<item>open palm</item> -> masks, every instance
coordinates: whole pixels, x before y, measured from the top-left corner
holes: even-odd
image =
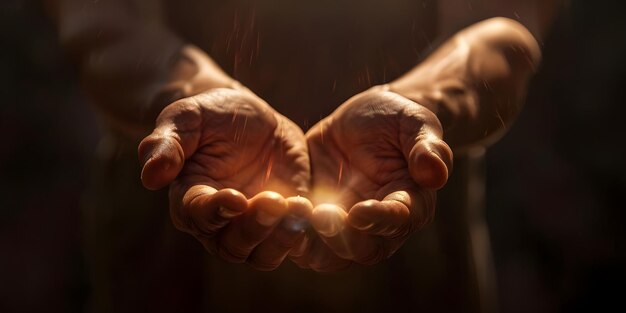
[[[259,269],[273,269],[281,263],[292,245],[302,238],[300,229],[291,229],[287,227],[276,227],[284,217],[306,213],[312,207],[308,200],[296,196],[307,192],[310,179],[309,158],[304,135],[296,125],[275,111],[266,103],[247,90],[215,89],[178,101],[165,108],[159,117],[154,132],[143,140],[138,150],[143,162],[142,181],[147,188],[158,189],[170,183],[170,210],[172,219],[176,227],[193,235],[202,242],[206,249],[231,262],[247,262]]]
[[[337,270],[354,262],[365,264],[377,263],[395,252],[411,233],[430,221],[434,215],[435,190],[443,186],[447,179],[452,157],[451,150],[442,139],[441,125],[434,114],[427,109],[397,94],[385,91],[383,87],[376,87],[350,99],[329,116],[313,127],[307,134],[312,165],[312,180],[313,184],[311,198],[316,206],[311,217],[312,224],[317,233],[310,233],[298,248],[292,251],[292,259],[301,266],[323,271]]]

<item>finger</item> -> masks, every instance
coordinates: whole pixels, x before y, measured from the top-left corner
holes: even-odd
[[[360,231],[347,224],[347,214],[341,207],[330,204],[322,204],[314,209],[312,214],[311,223],[314,228],[319,234],[322,241],[336,254],[341,258],[351,260],[363,264],[374,264],[379,262],[387,256],[386,247],[383,240]]]
[[[435,189],[440,189],[446,184],[449,174],[449,169],[452,163],[452,152],[448,145],[442,140],[434,136],[420,136],[411,150],[408,158],[409,172],[417,184],[424,188]]]
[[[309,233],[304,238],[298,245],[298,246],[290,251],[289,254],[290,259],[297,265],[302,268],[309,269],[319,272],[334,272],[344,270],[350,267],[353,262],[349,260],[343,259],[336,255],[320,238],[316,233]]]
[[[272,270],[278,267],[282,263],[288,252],[298,244],[304,237],[307,218],[311,213],[313,206],[308,199],[301,197],[291,197],[286,199],[287,203],[288,213],[282,221],[265,240],[256,247],[248,259],[248,263],[253,267],[259,270]]]
[[[288,256],[291,261],[301,268],[306,269],[310,269],[307,252],[310,244],[310,234],[305,234],[303,238],[288,252]]]
[[[174,226],[178,229],[194,236],[204,245],[206,250],[211,253],[215,253],[216,249],[215,244],[215,236],[222,229],[234,218],[242,214],[247,209],[247,200],[245,196],[239,192],[233,189],[223,189],[218,191],[214,188],[203,184],[195,183],[189,187],[179,181],[175,181],[170,188],[170,215]]]
[[[402,99],[407,102],[404,108],[403,113],[400,117],[400,142],[403,153],[407,161],[410,173],[414,181],[423,188],[438,189],[445,185],[452,165],[452,152],[448,145],[442,140],[443,136],[443,131],[440,121],[434,113],[428,109],[408,99]]]
[[[343,208],[333,204],[321,204],[314,208],[311,218],[311,224],[318,233],[328,237],[334,236],[341,232],[345,226],[345,219],[347,214]]]
[[[242,193],[236,190],[228,188],[217,191],[213,187],[197,185],[190,188],[185,195],[183,199],[184,210],[199,235],[210,237],[216,235],[219,230],[223,228],[234,218],[244,213],[247,207],[247,199]]]
[[[173,181],[182,169],[184,162],[197,148],[200,137],[201,116],[200,107],[194,102],[187,99],[183,99],[170,105],[163,110],[157,119],[155,129],[150,135],[143,139],[138,148],[139,159],[142,164],[141,180],[145,187],[152,190],[160,189]]]
[[[368,200],[360,202],[354,205],[350,210],[347,218],[348,224],[357,229],[371,235],[380,236],[391,239],[407,235],[410,229],[411,219],[411,212],[405,203],[392,198],[387,197],[381,201],[373,200]]]
[[[269,236],[276,225],[282,218],[287,211],[287,201],[278,193],[266,191],[258,194],[248,201],[248,208],[246,212],[238,218],[232,221],[223,231],[220,235],[218,241],[218,254],[227,261],[238,263],[244,263],[254,248]]]
[[[434,217],[435,207],[435,191],[421,190],[419,191],[395,191],[385,197],[382,201],[370,200],[365,201],[355,204],[348,213],[348,223],[353,227],[368,234],[376,236],[380,236],[386,239],[404,239],[413,232],[418,230],[432,221]]]

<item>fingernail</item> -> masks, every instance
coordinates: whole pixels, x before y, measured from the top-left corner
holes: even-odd
[[[264,226],[271,226],[275,224],[278,220],[279,218],[278,216],[274,216],[266,212],[262,211],[257,211],[256,215],[256,219],[258,223]]]
[[[218,212],[218,214],[225,218],[227,218],[229,219],[241,214],[241,212],[237,212],[229,209],[223,206],[220,206]]]

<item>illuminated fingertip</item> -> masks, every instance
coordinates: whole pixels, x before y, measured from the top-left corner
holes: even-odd
[[[299,196],[300,195],[293,197],[291,197],[287,198],[288,205],[293,206],[305,207],[313,209],[313,206],[310,200],[305,197]]]
[[[253,197],[250,201],[258,203],[262,205],[269,205],[278,206],[286,209],[287,205],[286,199],[280,194],[276,192],[270,191],[264,191],[259,193]]]
[[[263,191],[254,196],[253,199],[264,199],[278,201],[284,201],[284,197],[279,193],[272,191]]]
[[[313,205],[309,199],[302,197],[299,196],[295,197],[290,197],[286,199],[287,203],[288,211],[293,215],[297,217],[310,218],[313,209]]]
[[[340,233],[344,229],[345,225],[346,213],[342,208],[336,205],[328,204],[322,204],[314,208],[311,221],[312,225],[318,233],[326,237],[333,237]]]
[[[225,218],[232,218],[241,215],[246,210],[248,205],[248,201],[244,195],[240,192],[233,189],[228,188],[217,191],[212,194],[211,201],[209,205],[218,207],[218,214]]]

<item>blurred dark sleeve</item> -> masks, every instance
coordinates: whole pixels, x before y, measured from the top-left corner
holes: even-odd
[[[167,28],[161,17],[159,1],[131,1],[118,0],[102,1],[80,0],[48,0],[46,4],[50,15],[57,25],[60,42],[76,66],[83,86],[86,90],[104,118],[113,129],[132,138],[142,138],[152,127],[155,119],[163,107],[176,100],[213,87],[228,87],[234,82],[200,50],[187,44]]]

